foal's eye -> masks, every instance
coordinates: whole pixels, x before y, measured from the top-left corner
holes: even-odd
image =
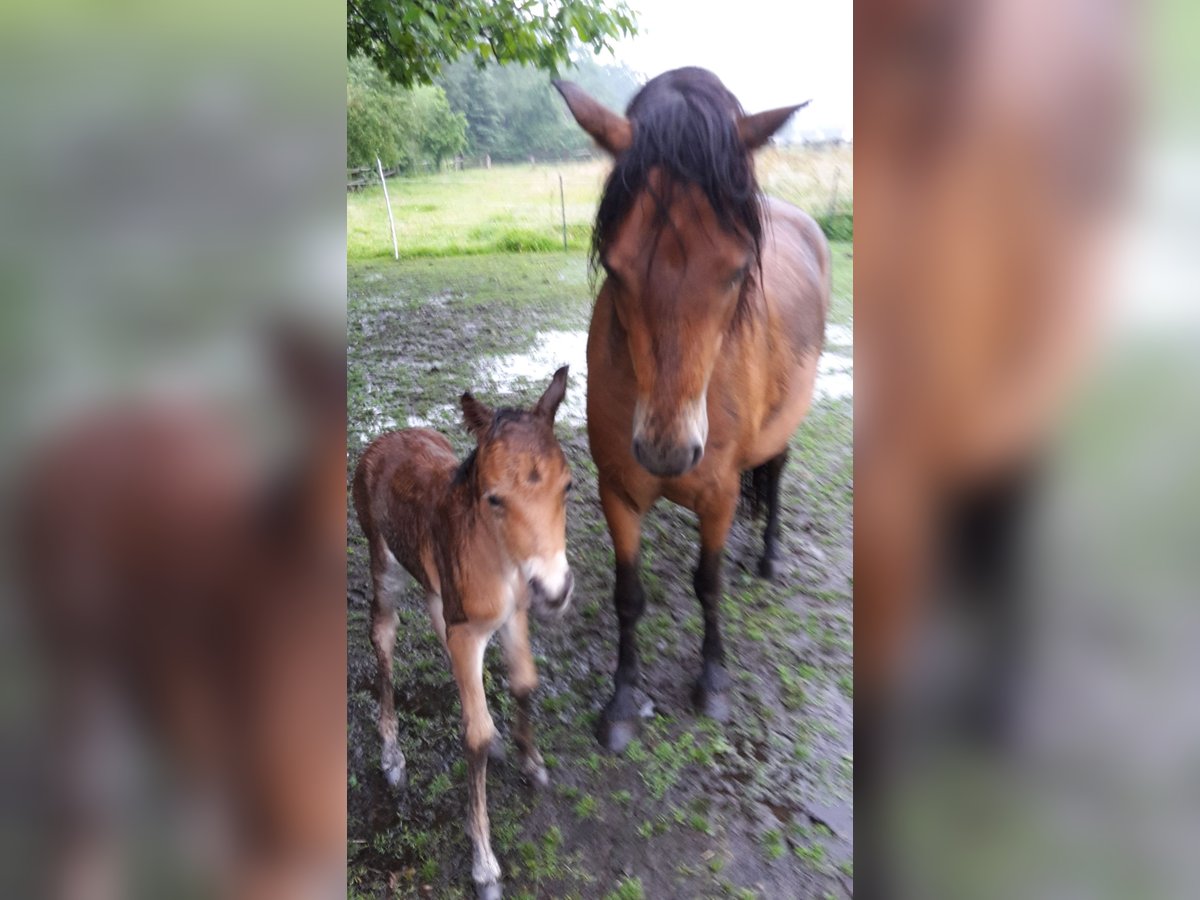
[[[564,488],[564,495],[568,494],[572,491],[573,487],[573,481],[569,481]]]
[[[493,494],[488,494],[486,497],[487,501],[492,508],[498,510],[503,508],[504,502],[501,498]]]

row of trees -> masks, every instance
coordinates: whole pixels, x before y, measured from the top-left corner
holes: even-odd
[[[590,145],[586,136],[571,120],[545,72],[523,65],[478,64],[467,58],[443,67],[434,84],[409,88],[399,87],[363,55],[350,58],[347,92],[347,146],[349,166],[373,165],[377,153],[386,167],[412,171],[431,165],[439,169],[444,161],[461,153],[480,161],[487,155],[496,161],[516,161],[530,158],[563,158],[586,151]],[[584,54],[561,75],[578,82],[596,98],[615,108],[623,108],[639,85],[634,73],[622,65],[602,65]]]

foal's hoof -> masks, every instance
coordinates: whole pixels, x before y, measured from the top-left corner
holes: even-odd
[[[476,883],[476,896],[477,900],[501,900],[502,896],[502,890],[499,882],[494,881],[487,883]]]
[[[760,577],[769,581],[774,581],[779,573],[779,562],[777,558],[764,556],[759,559],[757,571]]]
[[[720,723],[728,722],[731,716],[731,705],[728,691],[723,690],[719,691],[708,689],[698,682],[693,691],[693,701],[699,713]]]
[[[381,767],[386,780],[392,789],[399,790],[406,786],[406,766],[404,758],[398,747],[385,747],[381,755]]]
[[[506,750],[504,742],[497,732],[492,738],[488,746],[488,755],[490,760],[494,762],[503,762],[506,757]]]

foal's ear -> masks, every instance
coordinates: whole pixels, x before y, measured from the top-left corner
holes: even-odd
[[[740,137],[748,149],[754,150],[766,143],[774,133],[780,129],[792,114],[808,105],[812,101],[806,101],[802,104],[779,108],[740,117],[738,121],[738,129]]]
[[[536,404],[533,411],[535,415],[543,416],[549,420],[553,421],[558,408],[565,395],[569,366],[563,366],[555,372],[550,384]]]
[[[632,127],[628,119],[610,110],[591,97],[577,85],[570,81],[554,80],[552,84],[564,98],[570,111],[577,122],[596,142],[603,149],[615,157],[628,149],[632,142]]]
[[[494,409],[479,401],[468,391],[461,396],[461,403],[464,415],[464,424],[468,431],[474,435],[477,439],[481,440],[492,422],[494,415]]]

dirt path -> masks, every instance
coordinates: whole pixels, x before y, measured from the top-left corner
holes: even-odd
[[[576,481],[568,522],[568,546],[577,579],[576,603],[565,622],[535,629],[533,641],[541,679],[535,724],[553,784],[541,794],[531,793],[510,761],[488,769],[494,847],[504,870],[506,897],[566,898],[840,897],[852,894],[851,402],[833,397],[820,401],[796,435],[783,489],[785,569],[777,584],[766,584],[751,573],[761,546],[761,523],[735,522],[727,553],[723,623],[736,696],[734,720],[724,728],[695,717],[688,697],[698,667],[702,619],[690,583],[696,555],[694,515],[662,501],[647,519],[643,555],[648,607],[640,629],[648,717],[640,740],[621,758],[604,754],[591,736],[594,719],[608,692],[615,663],[616,622],[611,606],[612,558],[583,427],[568,420],[558,429]],[[581,255],[548,254],[351,264],[349,313],[350,469],[365,441],[382,429],[426,421],[446,432],[464,453],[468,446],[452,404],[467,386],[489,402],[529,403],[554,365],[526,380],[520,367],[498,385],[481,379],[496,359],[532,351],[539,333],[585,330],[591,298]],[[470,887],[468,842],[462,828],[465,791],[456,690],[413,584],[401,621],[397,650],[396,695],[410,784],[400,797],[390,793],[378,769],[379,743],[374,727],[374,664],[368,636],[369,581],[362,535],[349,513],[349,721],[350,897],[463,897]],[[512,711],[498,653],[489,649],[487,688],[493,716],[506,738]],[[570,391],[583,395],[583,377],[573,369]],[[841,309],[848,325],[849,296],[835,303],[835,321]]]

